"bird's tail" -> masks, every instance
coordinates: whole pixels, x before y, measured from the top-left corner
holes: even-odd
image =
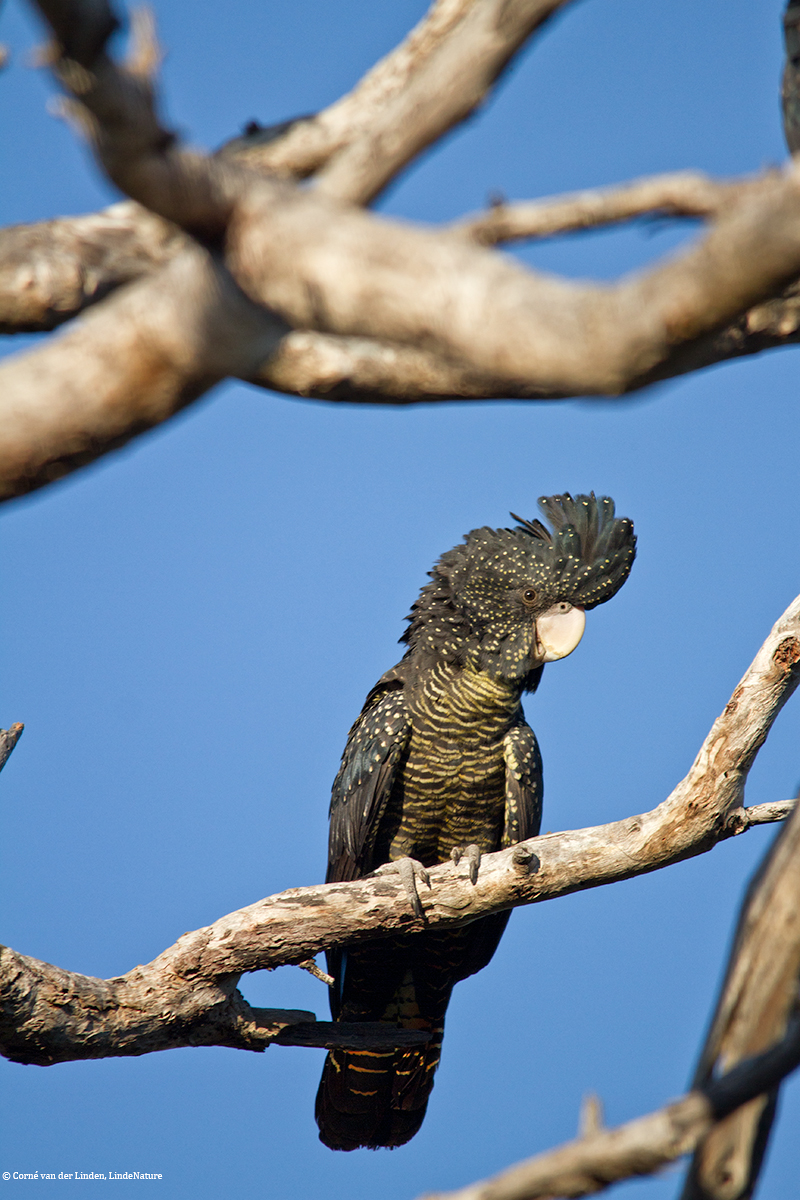
[[[400,1146],[409,1141],[422,1125],[440,1058],[446,1010],[454,984],[484,967],[493,955],[508,919],[508,912],[480,919],[462,928],[384,939],[352,948],[345,957],[340,949],[328,953],[329,970],[337,981],[332,1008],[334,1017],[341,1022],[382,1021],[391,1026],[428,1032],[429,1040],[423,1047],[388,1052],[331,1050],[326,1060],[316,1102],[316,1116],[322,1142],[332,1149],[347,1150]]]
[[[424,1118],[441,1052],[443,1025],[442,1020],[436,1028],[430,1028],[431,1040],[421,1048],[385,1052],[336,1050],[329,1053],[325,1063],[316,1101],[316,1117],[322,1142],[332,1149],[349,1151],[362,1147],[374,1149],[399,1147],[409,1141],[419,1129]]]

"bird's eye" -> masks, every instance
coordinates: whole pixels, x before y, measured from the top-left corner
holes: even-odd
[[[531,588],[526,588],[523,593],[523,599],[527,604],[533,603],[536,599],[536,594],[535,590]]]
[[[557,611],[563,614],[568,612],[571,610],[572,606],[569,602],[560,602],[557,606]]]

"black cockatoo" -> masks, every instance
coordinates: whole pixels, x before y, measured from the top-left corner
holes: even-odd
[[[404,659],[377,681],[351,731],[331,793],[328,882],[354,880],[394,861],[413,893],[415,872],[465,854],[474,882],[481,852],[492,852],[538,834],[542,810],[542,763],[535,735],[524,719],[520,696],[537,688],[545,665],[573,652],[583,634],[586,611],[610,599],[625,582],[635,555],[633,523],[616,517],[612,499],[590,495],[543,497],[538,503],[553,532],[538,520],[521,520],[514,529],[478,528],[440,558],[410,612]],[[421,1126],[439,1060],[445,1013],[454,984],[483,968],[492,958],[510,914],[501,912],[459,928],[387,938],[328,953],[332,1014],[339,1021],[382,1021],[431,1034],[424,1047],[386,1052],[331,1050],[326,1060],[315,1106],[321,1141],[333,1149],[396,1147],[408,1141]]]

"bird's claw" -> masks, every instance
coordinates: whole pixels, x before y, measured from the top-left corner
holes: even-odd
[[[405,856],[391,862],[384,864],[376,870],[374,874],[381,874],[394,873],[398,874],[413,908],[415,915],[419,918],[424,918],[424,913],[417,889],[417,879],[431,888],[430,874],[421,862],[408,856]]]
[[[481,851],[479,846],[473,843],[466,846],[455,846],[451,849],[450,856],[453,862],[458,865],[462,857],[466,855],[469,867],[469,877],[472,884],[476,884],[481,860]]]

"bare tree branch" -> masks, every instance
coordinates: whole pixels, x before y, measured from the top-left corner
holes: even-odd
[[[795,815],[782,831],[750,887],[736,933],[729,968],[692,1086],[705,1088],[719,1069],[730,1070],[731,1066],[758,1053],[781,1038],[800,1003],[800,832],[800,815]],[[682,1200],[739,1200],[752,1194],[763,1160],[776,1109],[777,1089],[763,1093],[716,1126],[695,1154]]]
[[[7,730],[0,729],[0,770],[2,770],[22,734],[25,726],[21,723],[15,723]]]
[[[383,1049],[426,1042],[428,1034],[394,1029],[376,1022],[354,1024],[351,1032],[332,1022],[317,1022],[310,1011],[252,1008],[236,989],[237,976],[209,979],[162,976],[159,997],[147,995],[146,968],[139,968],[118,979],[102,980],[66,972],[0,946],[0,1026],[2,1030],[2,1054],[13,1060],[37,1065],[110,1056],[136,1056],[154,1051],[187,1046],[214,1045],[261,1052],[274,1040],[286,1045],[330,1048]],[[47,1037],[38,1041],[35,1031],[47,1028]]]
[[[475,6],[478,0],[435,0],[428,12],[402,43],[380,61],[363,77],[352,91],[321,112],[299,121],[279,140],[242,148],[237,155],[242,162],[251,167],[297,178],[305,178],[319,169],[336,153],[368,131],[382,112],[391,105],[454,29]]]
[[[92,214],[0,229],[0,334],[52,330],[119,287],[152,272],[166,263],[187,244],[187,237],[177,228],[129,200]]]
[[[629,183],[519,203],[498,202],[485,212],[459,219],[450,228],[454,235],[488,246],[516,240],[546,238],[625,222],[644,216],[713,218],[745,194],[749,187],[758,187],[760,181],[716,181],[700,173],[686,171],[634,180]]]
[[[452,1192],[430,1194],[420,1200],[552,1200],[556,1197],[579,1197],[596,1194],[616,1182],[633,1177],[653,1174],[692,1150],[718,1119],[751,1100],[765,1087],[773,1087],[800,1065],[800,1022],[796,1023],[783,1041],[763,1054],[748,1060],[701,1091],[693,1091],[664,1108],[614,1129],[596,1131],[513,1167],[495,1177]]]
[[[9,227],[0,231],[0,334],[53,329],[121,285],[148,274],[166,263],[186,245],[186,236],[176,227],[133,201],[125,201],[93,214]],[[664,175],[529,203],[497,205],[485,213],[462,219],[443,230],[465,240],[488,246],[522,238],[542,238],[623,222],[647,215],[712,218],[761,181],[714,181],[699,173],[686,172]],[[441,363],[441,370],[454,372],[452,364]]]
[[[535,30],[569,0],[482,0],[471,5],[462,20],[450,30],[404,87],[371,121],[360,138],[354,139],[316,174],[315,187],[328,196],[358,204],[368,204],[418,154],[467,117],[480,104],[510,60]]]
[[[195,244],[166,266],[158,277],[119,291],[105,303],[92,309],[61,335],[35,351],[9,359],[0,368],[0,386],[3,432],[0,442],[0,496],[19,495],[59,477],[169,417],[228,374],[252,374],[280,340],[286,328],[243,296],[226,272],[210,254]]]
[[[17,1061],[42,1063],[115,1054],[135,1054],[182,1044],[239,1045],[264,1037],[243,1012],[235,990],[240,974],[288,963],[303,963],[328,947],[419,929],[464,924],[480,916],[638,875],[704,852],[751,825],[741,802],[747,773],[778,712],[800,682],[800,596],[775,626],[709,733],[688,775],[665,801],[651,812],[598,827],[545,835],[483,858],[477,883],[472,885],[463,868],[449,863],[431,870],[432,889],[422,894],[424,918],[415,917],[401,882],[380,873],[351,883],[292,889],[244,908],[182,938],[149,964],[108,982],[70,973],[7,950],[0,961],[3,1004],[0,1026],[1,1052]]]
[[[220,233],[227,223],[227,261],[237,279],[253,298],[281,315],[290,326],[419,346],[498,377],[567,393],[616,392],[667,364],[671,356],[789,281],[800,268],[800,243],[794,218],[800,199],[794,174],[766,180],[731,214],[723,217],[701,247],[644,276],[607,289],[585,288],[525,272],[499,257],[326,203],[323,198],[274,182],[258,181],[180,148],[158,122],[150,79],[133,66],[119,68],[100,52],[90,73],[70,56],[80,53],[67,39],[82,22],[62,20],[60,74],[91,118],[95,148],[109,176],[137,200],[188,229]],[[502,9],[514,28],[534,18],[535,3],[520,3]],[[44,11],[82,13],[81,0],[43,0]],[[494,23],[493,0],[486,0],[456,29],[462,31],[477,12]],[[457,43],[455,33],[433,57]],[[100,31],[109,23],[98,9]],[[591,331],[576,345],[577,330]]]
[[[545,1200],[594,1194],[627,1177],[651,1174],[695,1148],[702,1141],[682,1200],[736,1200],[751,1195],[758,1169],[767,1141],[762,1114],[774,1111],[774,1099],[781,1081],[800,1064],[800,1016],[797,1012],[800,965],[800,810],[795,812],[771,848],[747,891],[716,1014],[690,1094],[664,1108],[613,1130],[591,1129],[570,1143],[515,1166],[492,1179],[426,1200]]]
[[[337,400],[408,402],[440,398],[553,397],[617,394],[729,357],[800,338],[800,305],[795,287],[778,301],[770,298],[800,271],[799,188],[793,173],[735,186],[704,243],[653,270],[610,287],[587,287],[531,273],[450,233],[435,234],[382,220],[181,148],[159,122],[154,106],[152,76],[156,54],[151,31],[140,29],[138,48],[125,68],[117,68],[99,47],[113,21],[104,5],[84,11],[83,0],[42,0],[53,21],[62,51],[58,65],[112,179],[162,215],[206,236],[226,231],[226,263],[254,301],[275,313],[257,321],[254,308],[244,328],[254,335],[249,345],[231,310],[213,337],[213,365],[202,338],[181,324],[197,318],[204,330],[206,290],[201,283],[183,311],[174,304],[168,318],[176,328],[154,328],[152,344],[145,320],[122,354],[109,354],[107,327],[121,312],[155,306],[167,318],[166,277],[154,281],[152,294],[144,280],[104,322],[99,317],[51,347],[3,367],[2,403],[9,415],[9,445],[0,467],[0,493],[17,496],[98,456],[171,415],[228,373],[289,393]],[[49,265],[61,276],[61,290],[45,284],[36,258],[32,281],[20,232],[10,240],[11,319],[27,327],[55,321],[61,302],[73,310],[131,268],[141,217],[129,205],[122,220],[121,253],[100,254],[97,268],[76,271],[69,253]],[[461,13],[422,65],[405,76],[413,91],[444,46],[470,44],[473,14],[494,12],[494,0]],[[153,255],[167,258],[185,243],[170,225],[146,235],[142,269],[151,269]],[[502,37],[545,11],[534,4],[511,4]],[[69,385],[59,401],[54,378],[69,360]],[[682,185],[702,203],[703,182]],[[93,236],[80,229],[91,262]],[[139,366],[128,376],[133,341]],[[17,303],[22,282],[30,303]],[[220,329],[235,330],[227,347]]]
[[[764,180],[757,193],[720,219],[703,242],[661,265],[611,286],[580,285],[527,271],[490,251],[423,231],[395,225],[360,211],[326,208],[318,196],[296,193],[287,204],[260,187],[249,189],[237,205],[228,229],[226,262],[245,291],[295,327],[413,345],[500,379],[558,394],[617,394],[658,373],[667,373],[686,348],[783,286],[800,271],[800,238],[796,216],[800,203],[799,182],[792,171],[782,178]]]
[[[259,232],[257,210],[231,243],[256,291],[263,271],[272,290],[264,299],[284,305],[293,324],[326,323],[336,332],[288,331],[285,323],[253,309],[243,325],[236,305],[213,322],[214,334],[209,347],[203,314],[208,288],[199,280],[194,295],[186,275],[177,291],[166,276],[142,281],[123,298],[113,297],[60,341],[0,366],[0,407],[5,435],[0,464],[0,496],[16,496],[64,475],[172,415],[228,373],[284,392],[337,400],[404,403],[422,400],[505,397],[548,398],[592,392],[620,392],[713,362],[800,339],[800,295],[794,285],[780,301],[767,300],[725,331],[696,337],[691,322],[712,324],[724,302],[738,307],[744,278],[752,289],[768,273],[784,273],[797,248],[792,232],[795,183],[791,179],[766,181],[768,194],[751,197],[749,211],[725,218],[704,245],[649,275],[623,282],[615,288],[584,288],[534,276],[483,250],[337,209],[320,218],[315,197],[295,197],[297,204],[275,205]],[[42,288],[38,292],[39,319],[49,320],[59,303]],[[160,251],[167,256],[185,242],[165,231]],[[130,313],[138,314],[130,332],[113,328]],[[765,246],[761,235],[770,209],[776,214]],[[369,336],[338,336],[351,325]],[[376,256],[366,271],[359,269],[374,247]],[[502,363],[519,351],[527,361]],[[395,334],[418,344],[393,344]],[[210,346],[216,356],[211,368],[206,360]],[[247,330],[254,334],[249,348],[243,344]],[[644,361],[662,356],[647,372]],[[474,362],[458,364],[459,351]],[[73,291],[86,293],[79,279]],[[92,286],[102,287],[102,271]]]
[[[238,164],[221,156],[209,156],[182,146],[173,131],[162,124],[156,102],[156,73],[160,58],[151,10],[137,9],[131,20],[132,46],[126,63],[117,63],[106,54],[106,40],[119,24],[108,0],[32,0],[56,37],[51,56],[53,72],[67,93],[62,110],[83,131],[108,178],[123,192],[161,217],[204,239],[221,238],[237,194],[253,176]]]

